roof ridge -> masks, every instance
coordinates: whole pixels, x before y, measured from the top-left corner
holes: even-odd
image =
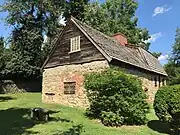
[[[83,28],[82,25],[84,25],[89,28],[94,30],[96,30],[86,24],[80,21],[72,16],[71,17],[72,21],[74,22],[76,26],[78,25],[79,26],[81,31],[86,33],[88,39],[92,42],[92,41],[95,43],[93,43],[98,50],[103,54],[105,58],[107,58],[108,61],[111,61],[112,59],[110,55],[109,57],[109,54],[103,49],[102,48],[102,47],[98,45],[98,43],[90,36],[92,35],[88,35],[90,34],[86,31],[87,30]],[[97,29],[96,31],[98,32]]]
[[[127,50],[131,55],[135,57],[142,62],[144,62],[144,60],[138,59],[140,58],[132,53],[127,49]],[[133,49],[136,51],[137,49],[139,53],[139,49],[137,48],[130,48]],[[141,55],[141,54],[140,53],[140,55]]]
[[[151,67],[149,65],[149,64],[146,59],[144,53],[140,50],[143,48],[139,47],[138,48],[138,52],[139,50],[140,54],[142,57],[144,61],[147,65],[150,69]]]
[[[130,48],[126,46],[120,46],[118,42],[114,39],[101,32],[96,29],[95,29],[83,22],[73,17],[72,18],[72,19],[81,29],[96,45],[98,47],[112,59],[116,59],[122,62],[124,62],[143,69],[153,72],[167,76],[167,75],[162,66],[157,60],[158,59],[152,59],[152,63],[156,63],[156,65],[149,65],[148,58],[146,57],[146,53],[142,51],[140,47],[139,50],[137,46],[136,50],[135,48]],[[137,55],[133,54],[131,53],[137,53]],[[134,52],[135,49],[136,52]],[[137,48],[138,50],[136,51]],[[151,53],[151,55],[150,58],[152,55]],[[145,49],[144,51],[146,51]]]
[[[108,39],[114,41],[112,42],[120,43],[118,42],[114,39],[100,31],[99,31],[96,29],[92,27],[81,21],[80,21],[74,17],[72,16],[73,19],[82,25],[86,26],[84,27],[88,27],[88,28],[93,30],[100,34]],[[85,32],[86,30],[85,29],[81,27]],[[89,35],[88,32],[87,34]],[[123,47],[125,47],[124,45]]]

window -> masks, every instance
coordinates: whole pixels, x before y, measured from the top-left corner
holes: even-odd
[[[160,75],[158,79],[160,80],[158,80],[159,82],[159,87],[161,87],[161,80]]]
[[[46,95],[48,100],[53,100],[53,96],[56,94],[52,93],[45,93],[45,95]]]
[[[64,94],[75,94],[75,92],[76,82],[64,82]]]
[[[80,51],[80,36],[76,36],[78,37],[71,38],[70,41],[70,52],[75,52]]]
[[[157,78],[155,77],[154,79],[155,87],[157,87]]]
[[[164,87],[165,83],[165,79],[162,79],[162,84]]]

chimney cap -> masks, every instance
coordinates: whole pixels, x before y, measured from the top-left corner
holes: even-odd
[[[110,37],[113,37],[119,35],[123,36],[123,37],[127,38],[123,33],[119,32],[114,34]]]

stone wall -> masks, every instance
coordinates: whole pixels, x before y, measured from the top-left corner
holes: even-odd
[[[83,85],[84,79],[84,75],[85,73],[102,71],[103,70],[109,68],[109,65],[107,61],[94,61],[96,62],[84,63],[86,64],[68,65],[60,66],[52,68],[46,69],[43,73],[42,97],[42,99],[43,103],[58,103],[70,106],[74,106],[81,107],[85,108],[88,107],[88,100]],[[127,72],[140,78],[142,82],[143,88],[146,92],[148,96],[148,101],[153,103],[155,94],[159,87],[160,86],[162,86],[162,81],[163,77],[156,74],[146,72],[135,69],[126,69]],[[76,89],[75,94],[64,94],[64,82],[76,82]],[[154,78],[156,77],[157,79],[157,86],[155,86],[155,82]],[[160,85],[159,83],[158,78],[160,78]]]
[[[109,66],[107,61],[103,60],[104,61],[97,61],[88,63],[73,65],[68,65],[60,66],[52,68],[46,69],[45,70],[43,73],[43,77],[42,94],[42,101],[45,103],[58,103],[70,106],[74,106],[86,108],[89,104],[88,101],[83,85],[84,79],[84,75],[85,73],[101,71],[108,68]],[[64,94],[64,82],[76,82],[76,89],[75,94]]]
[[[154,100],[155,94],[160,87],[164,85],[166,85],[166,79],[165,77],[154,73],[146,72],[135,69],[134,70],[130,69],[126,69],[127,72],[131,74],[136,76],[137,77],[142,81],[142,85],[143,89],[146,93],[148,97],[148,102],[152,103]],[[156,82],[156,86],[155,83],[155,78],[157,79]]]

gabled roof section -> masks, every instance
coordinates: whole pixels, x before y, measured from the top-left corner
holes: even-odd
[[[71,16],[72,17],[68,20],[66,25],[59,35],[56,41],[55,42],[55,43],[50,53],[50,54],[45,61],[41,68],[42,69],[45,67],[52,55],[55,50],[57,45],[58,45],[58,43],[61,39],[66,29],[70,28],[69,27],[70,22],[72,21],[83,34],[88,38],[91,42],[98,50],[109,62],[113,59],[108,55],[108,54],[97,45],[95,41],[91,38],[87,32],[85,32],[83,28],[78,24],[77,23],[78,20]]]
[[[137,48],[133,48],[119,45],[119,43],[110,37],[104,34],[81,22],[73,17],[71,17],[71,19],[77,26],[90,40],[97,48],[103,55],[104,53],[105,58],[108,58],[108,61],[111,61],[111,59],[115,59],[120,61],[137,67],[153,72],[166,76],[167,76],[167,74],[164,69],[156,58],[150,53],[143,49],[139,47]]]
[[[137,48],[134,47],[134,48],[131,47],[121,46],[117,41],[110,37],[96,30],[82,22],[73,17],[72,17],[67,21],[69,22],[72,21],[83,33],[93,44],[109,62],[113,59],[135,66],[146,70],[166,76],[167,76],[167,74],[164,69],[159,62],[152,54],[145,50],[139,47]],[[43,65],[42,68],[48,63],[49,59],[54,51],[57,45],[57,43],[61,38],[61,37],[63,34],[64,30],[63,30],[60,35],[55,44],[49,56]],[[67,23],[66,27],[63,29],[67,29],[69,23]]]

